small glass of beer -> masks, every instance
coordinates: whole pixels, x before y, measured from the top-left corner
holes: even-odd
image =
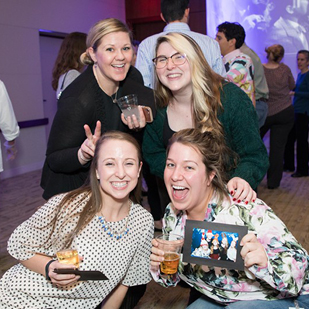
[[[56,255],[59,262],[65,264],[71,264],[75,265],[76,268],[79,268],[79,259],[78,252],[74,244],[74,238],[72,243],[68,246],[68,243],[71,236],[71,234],[67,234],[63,235],[62,234],[53,239],[53,249]]]
[[[163,234],[157,237],[156,238],[156,239],[158,243],[158,248],[163,251],[164,251],[164,261],[160,263],[160,269],[163,274],[168,274],[168,275],[177,273],[179,263],[180,259],[181,250],[184,242],[183,236],[178,235],[169,233],[170,234]]]

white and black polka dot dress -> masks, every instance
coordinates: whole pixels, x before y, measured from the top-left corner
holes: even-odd
[[[151,242],[153,235],[153,219],[150,213],[141,206],[132,203],[128,220],[129,233],[118,240],[111,238],[103,228],[99,219],[96,215],[87,226],[74,240],[79,253],[84,259],[80,266],[81,270],[100,270],[110,279],[105,281],[92,281],[80,282],[67,288],[59,288],[55,287],[41,275],[32,271],[20,264],[15,265],[4,274],[0,281],[0,308],[73,308],[95,308],[121,281],[124,285],[131,286],[148,283],[151,279],[149,271]],[[42,207],[29,219],[16,228],[8,243],[8,251],[15,258],[19,260],[27,260],[37,253],[53,256],[54,254],[50,241],[43,245],[52,229],[50,223],[54,213],[55,207],[60,202],[64,195],[60,195],[53,198]],[[125,226],[126,218],[110,224],[117,232]],[[67,224],[67,232],[71,231],[76,224],[76,220]],[[77,198],[73,203],[80,203],[80,211],[87,201],[80,202]],[[60,218],[56,228],[62,223]],[[65,209],[69,213],[70,205]]]

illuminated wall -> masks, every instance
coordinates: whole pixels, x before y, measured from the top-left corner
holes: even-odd
[[[266,61],[264,48],[276,43],[284,46],[285,50],[285,56],[283,62],[287,64],[291,69],[295,77],[297,76],[296,55],[297,51],[301,49],[308,49],[309,35],[309,23],[308,10],[309,0],[206,0],[207,10],[207,31],[209,36],[215,37],[217,25],[225,21],[238,22],[246,29],[246,42],[260,57],[263,63]]]

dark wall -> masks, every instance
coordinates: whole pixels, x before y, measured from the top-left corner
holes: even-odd
[[[125,0],[126,6],[126,20],[133,32],[134,39],[141,41],[145,38],[151,35],[162,31],[165,25],[165,23],[161,20],[160,15],[160,0]],[[190,10],[189,25],[192,31],[200,32],[201,33],[206,34],[206,4],[205,0],[190,0]]]

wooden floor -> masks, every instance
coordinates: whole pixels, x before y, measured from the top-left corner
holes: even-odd
[[[39,185],[41,171],[36,171],[19,176],[0,181],[0,278],[2,273],[17,262],[9,256],[6,250],[6,243],[10,235],[15,228],[17,226],[31,215],[44,201],[41,196],[42,190]],[[290,174],[285,173],[280,188],[273,190],[267,190],[265,178],[258,189],[259,197],[267,203],[285,223],[294,235],[307,251],[309,250],[309,177],[295,179],[290,177]],[[185,308],[187,302],[189,290],[184,287],[179,287],[166,289],[153,282],[148,284],[146,293],[135,309],[159,309],[163,308],[180,309]]]

